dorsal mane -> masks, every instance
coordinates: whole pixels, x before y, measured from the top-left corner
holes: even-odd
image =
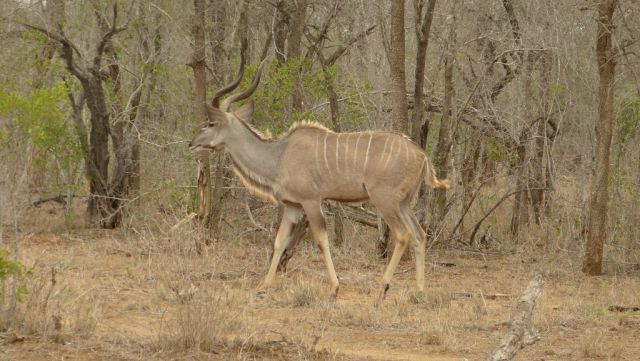
[[[293,123],[286,132],[285,132],[278,138],[284,138],[288,136],[297,130],[302,129],[316,129],[323,130],[327,132],[334,132],[329,129],[321,124],[313,121],[304,120],[302,121],[298,121]]]
[[[251,124],[245,120],[234,114],[236,119],[237,119],[251,132],[257,137],[262,140],[265,141],[269,141],[273,140],[273,136],[270,132],[264,133],[256,128]]]
[[[297,130],[302,129],[317,129],[332,133],[334,132],[321,124],[313,121],[304,120],[294,122],[288,129],[277,138],[281,139],[285,138]],[[266,141],[274,141],[276,140],[270,132],[268,131],[265,133],[261,131],[256,128],[251,124],[245,120],[241,118],[236,115],[235,118],[239,120],[248,130],[261,140]]]

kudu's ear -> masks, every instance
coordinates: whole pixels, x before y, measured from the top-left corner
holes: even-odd
[[[252,118],[254,110],[254,102],[250,99],[248,102],[233,112],[237,117],[243,120],[248,121]]]
[[[227,118],[225,112],[222,111],[217,108],[210,105],[206,104],[206,109],[208,121],[209,125],[212,125],[224,122]]]

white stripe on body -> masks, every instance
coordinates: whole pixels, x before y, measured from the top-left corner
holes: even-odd
[[[344,167],[345,173],[348,169],[348,165],[347,156],[349,148],[349,140],[352,133],[347,133],[346,137],[345,146],[345,150],[343,153],[344,163]]]
[[[339,143],[340,135],[343,133],[337,133],[336,140],[336,147],[335,145],[336,150],[336,154],[335,156],[336,160],[335,164],[336,168],[339,174],[340,171],[339,166],[338,155],[339,157]]]
[[[329,135],[328,131],[325,135],[324,142],[324,157],[325,165],[327,169],[327,170],[330,174],[330,168],[328,163],[327,152],[327,139]]]
[[[320,175],[322,172],[319,161],[319,134],[316,135],[315,154],[315,164],[317,171],[318,171]]]
[[[358,138],[357,136],[356,144],[354,150],[353,166],[355,167],[357,164],[358,146],[358,144],[363,133],[362,132],[358,132]]]
[[[408,143],[410,142],[404,141],[405,149],[405,166],[408,167],[409,163],[409,148]]]
[[[387,150],[387,145],[389,138],[389,137],[384,136],[385,140],[382,153],[380,155],[379,160],[382,160]]]
[[[392,142],[388,157],[387,158],[384,164],[383,169],[387,169],[386,168],[393,154],[393,151],[396,140],[396,138],[394,137]]]
[[[370,148],[371,142],[373,135],[372,133],[369,133],[369,138],[370,136],[368,143],[366,152],[365,159],[363,167],[363,173],[364,171],[365,173],[368,160]]]

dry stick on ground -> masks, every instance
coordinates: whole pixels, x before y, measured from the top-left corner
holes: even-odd
[[[533,344],[539,340],[539,334],[533,327],[531,323],[532,313],[535,305],[535,301],[541,292],[541,288],[544,283],[541,275],[536,275],[530,282],[528,286],[522,295],[511,317],[509,331],[503,337],[492,353],[487,359],[487,361],[507,361],[512,360],[520,349]]]
[[[613,305],[608,307],[608,310],[612,312],[638,312],[640,311],[640,307],[632,306],[623,306]]]
[[[501,298],[510,298],[514,296],[512,294],[494,293],[485,294],[481,292],[477,293],[465,292],[455,292],[452,294],[456,297],[464,297],[466,298],[481,297],[481,298],[493,300]]]

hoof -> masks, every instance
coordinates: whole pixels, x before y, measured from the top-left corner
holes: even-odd
[[[389,284],[385,284],[382,289],[379,295],[374,304],[374,307],[378,308],[382,302],[383,302],[386,297],[386,294],[389,289]]]
[[[331,293],[330,297],[330,301],[335,303],[336,302],[339,290],[339,287],[336,287],[334,291]]]
[[[264,290],[260,290],[256,292],[255,297],[258,300],[262,300],[267,297],[267,292]]]

